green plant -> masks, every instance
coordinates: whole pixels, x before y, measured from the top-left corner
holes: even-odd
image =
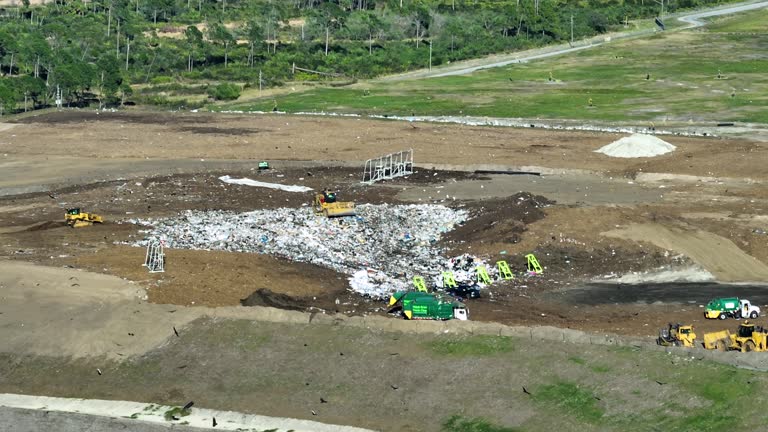
[[[210,97],[216,100],[234,100],[240,97],[241,91],[240,87],[234,84],[226,83],[222,83],[215,86],[209,87],[207,91]]]

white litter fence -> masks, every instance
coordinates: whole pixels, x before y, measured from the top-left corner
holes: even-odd
[[[142,265],[147,267],[150,273],[160,273],[164,272],[164,267],[165,261],[163,245],[163,241],[151,241],[147,246],[147,250],[145,258],[145,263]]]
[[[366,183],[373,183],[377,181],[391,179],[408,175],[413,174],[413,149],[393,153],[377,158],[367,160],[365,164],[362,182]]]

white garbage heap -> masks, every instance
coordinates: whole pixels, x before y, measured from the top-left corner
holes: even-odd
[[[311,208],[281,208],[239,213],[228,211],[187,211],[174,218],[155,220],[134,220],[135,223],[152,227],[146,233],[146,239],[135,244],[144,247],[150,239],[160,239],[171,249],[217,250],[267,254],[329,268],[348,275],[351,289],[363,295],[379,298],[387,297],[392,291],[410,288],[413,275],[419,275],[438,286],[442,286],[441,272],[452,270],[457,281],[475,281],[475,265],[485,263],[472,257],[446,258],[437,243],[442,235],[467,219],[467,211],[439,205],[364,205],[357,206],[357,216],[333,219],[315,215]]]

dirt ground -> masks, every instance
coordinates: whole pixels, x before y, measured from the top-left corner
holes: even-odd
[[[385,304],[349,293],[346,276],[320,267],[259,255],[213,251],[168,250],[167,273],[149,275],[142,266],[144,250],[126,245],[143,237],[133,220],[168,217],[190,209],[249,210],[309,204],[311,193],[293,193],[226,184],[217,179],[221,175],[339,190],[341,198],[363,203],[437,202],[469,209],[474,218],[443,239],[443,246],[456,253],[473,253],[493,262],[506,259],[518,272],[524,268],[524,254],[534,252],[546,269],[542,276],[519,275],[515,280],[493,284],[482,298],[469,303],[472,319],[516,324],[553,325],[602,332],[650,336],[669,321],[685,321],[712,329],[722,324],[702,322],[700,308],[678,298],[669,301],[662,290],[649,303],[583,304],[562,293],[588,285],[591,280],[659,269],[683,269],[698,265],[722,281],[765,282],[768,249],[765,239],[768,193],[763,186],[766,145],[745,140],[663,137],[679,147],[675,152],[652,159],[615,159],[592,151],[618,138],[615,134],[423,124],[414,129],[404,122],[272,116],[68,111],[27,119],[0,129],[0,256],[16,261],[77,268],[126,278],[145,289],[150,303],[213,307],[238,306],[247,297],[252,304],[353,314],[385,314]],[[436,171],[420,168],[410,177],[371,186],[359,184],[361,160],[405,148],[414,148],[417,164],[440,164],[470,171]],[[76,206],[105,215],[108,223],[74,231],[62,223],[63,208]],[[557,174],[537,176],[505,176],[471,173],[482,164],[559,170]],[[273,170],[255,171],[256,160],[271,160]],[[738,295],[738,287],[725,287],[723,295]]]

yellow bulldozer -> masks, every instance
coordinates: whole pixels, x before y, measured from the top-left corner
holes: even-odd
[[[657,344],[664,346],[675,346],[694,347],[695,345],[696,335],[693,330],[693,326],[689,325],[676,324],[674,325],[670,323],[667,328],[662,328],[659,333],[659,337],[657,339]]]
[[[741,323],[736,333],[734,334],[727,330],[708,333],[704,334],[704,347],[707,349],[713,349],[721,351],[737,350],[743,352],[761,352],[768,351],[768,331],[762,327],[748,321]]]
[[[355,202],[342,202],[337,200],[337,194],[329,189],[325,189],[324,191],[315,195],[314,202],[314,209],[316,214],[328,217],[354,216],[356,215]]]
[[[92,213],[88,213],[82,212],[80,208],[72,208],[66,210],[65,216],[65,220],[68,225],[73,228],[77,228],[89,226],[93,225],[95,223],[103,224],[103,217],[99,215]]]

